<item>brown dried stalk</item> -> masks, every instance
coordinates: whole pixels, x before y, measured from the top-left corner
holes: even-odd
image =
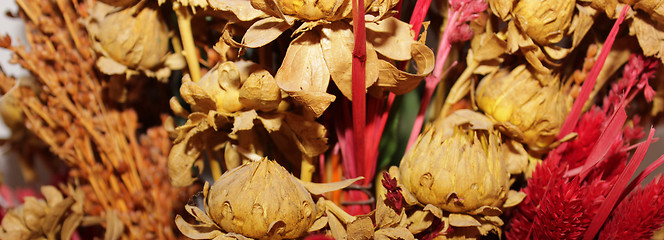
[[[12,47],[10,38],[4,38],[1,45],[15,53],[14,61],[20,64],[35,76],[36,84],[40,86],[40,92],[20,86],[15,90],[26,118],[28,129],[50,146],[51,151],[71,167],[70,176],[81,181],[86,200],[84,208],[85,213],[94,216],[114,216],[124,227],[112,227],[114,221],[107,221],[107,238],[140,239],[175,239],[172,229],[173,210],[182,208],[177,202],[180,189],[172,188],[166,175],[166,157],[171,144],[163,127],[151,129],[139,138],[137,132],[139,125],[136,113],[131,109],[113,109],[105,107],[102,97],[102,86],[108,77],[99,73],[95,68],[96,57],[92,50],[87,32],[80,22],[90,2],[84,2],[59,0],[53,1],[46,0],[38,1],[16,0],[21,9],[20,16],[26,21],[28,52],[24,46]],[[0,85],[6,93],[15,81],[0,72]]]

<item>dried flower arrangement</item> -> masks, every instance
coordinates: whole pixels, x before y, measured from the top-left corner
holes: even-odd
[[[664,155],[636,173],[654,139],[655,127],[646,134],[641,123],[655,124],[664,109],[664,76],[659,68],[664,59],[664,9],[657,0],[631,2],[578,0],[513,1],[453,0],[446,1],[272,0],[15,0],[21,10],[12,15],[25,21],[27,39],[0,38],[0,46],[14,53],[14,61],[32,74],[19,80],[0,71],[0,114],[13,133],[1,142],[18,153],[24,180],[38,183],[35,165],[44,164],[56,177],[37,194],[35,190],[15,191],[4,183],[0,189],[0,238],[6,239],[351,239],[649,239],[664,225],[664,205],[660,199],[664,186],[660,176],[644,186],[640,184],[664,162]]]

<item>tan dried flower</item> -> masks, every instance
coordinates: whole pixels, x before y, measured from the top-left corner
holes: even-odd
[[[52,186],[41,186],[41,192],[46,199],[37,199],[33,197],[25,197],[23,205],[11,210],[3,217],[0,229],[0,239],[28,240],[33,239],[70,239],[72,235],[83,219],[83,194],[79,191],[74,192],[75,196],[64,197],[58,189]]]
[[[247,237],[259,239],[291,239],[304,236],[312,226],[315,220],[322,216],[321,210],[314,201],[311,194],[318,194],[343,188],[360,179],[352,179],[341,182],[326,184],[305,183],[294,177],[285,169],[274,161],[265,159],[258,161],[253,161],[224,173],[211,187],[206,183],[203,191],[205,212],[194,206],[187,206],[187,211],[194,216],[199,224],[190,224],[184,221],[180,215],[176,216],[176,224],[184,235],[194,239],[230,239],[235,238],[242,239]]]
[[[352,75],[348,70],[352,68],[352,53],[354,42],[354,37],[351,24],[346,20],[339,20],[330,23],[326,22],[305,22],[295,32],[298,36],[290,43],[282,64],[275,77],[279,87],[300,103],[307,107],[316,116],[320,116],[327,107],[335,100],[335,96],[326,92],[331,79],[347,98],[352,99]],[[412,90],[433,70],[434,62],[433,52],[421,42],[413,40],[408,24],[393,17],[366,23],[367,41],[366,84],[367,88],[374,88],[380,91],[386,90],[399,94],[403,94]],[[288,23],[273,17],[257,21],[246,32],[241,43],[234,42],[229,31],[225,31],[223,38],[230,46],[255,48],[264,46],[275,39],[291,26]],[[407,61],[413,59],[417,67],[417,73],[413,74],[399,70],[394,65],[396,61]]]
[[[131,74],[137,72],[142,72],[151,77],[155,77],[159,79],[166,79],[170,74],[170,69],[183,69],[184,61],[180,54],[169,54],[169,31],[156,4],[139,4],[128,8],[114,7],[98,1],[91,9],[90,16],[87,20],[86,26],[92,40],[94,49],[102,55],[97,61],[97,66],[103,73],[111,75],[116,74]]]
[[[402,160],[400,166],[400,181],[422,204],[431,204],[446,211],[461,213],[479,214],[485,212],[499,212],[507,197],[510,176],[502,153],[500,133],[493,129],[491,121],[481,114],[468,110],[459,110],[443,120],[438,121],[420,137],[418,141]]]
[[[310,117],[299,115],[285,110],[289,109],[289,102],[281,98],[282,93],[273,77],[265,70],[250,62],[242,61],[237,63],[229,62],[221,63],[211,69],[196,84],[186,76],[180,89],[182,98],[191,106],[192,113],[187,112],[175,98],[171,99],[171,108],[176,114],[189,118],[185,124],[175,129],[176,138],[169,156],[169,174],[174,185],[181,186],[188,186],[196,179],[190,174],[193,165],[203,159],[203,153],[220,151],[227,169],[231,169],[241,164],[243,157],[237,152],[242,149],[261,156],[268,156],[275,159],[297,163],[303,158],[317,156],[327,149],[326,129]]]
[[[558,43],[563,37],[571,23],[576,0],[522,0],[517,2],[512,12],[513,16],[521,30],[525,32],[537,43],[541,45],[546,45]]]
[[[510,136],[528,145],[531,150],[538,151],[546,151],[549,145],[556,141],[557,136],[571,106],[572,98],[563,94],[558,80],[553,77],[549,80],[543,81],[538,80],[524,65],[520,65],[507,74],[505,70],[485,77],[478,86],[476,94],[477,103],[480,109],[497,122],[501,124],[501,130]],[[552,84],[547,86],[541,82],[547,82]]]
[[[316,1],[294,0],[278,0],[274,1],[256,0],[251,0],[252,6],[269,14],[276,17],[281,17],[285,15],[300,20],[305,20],[314,21],[319,20],[334,21],[346,18],[350,18],[352,7],[352,0],[328,0]],[[382,16],[390,9],[394,7],[399,2],[394,0],[374,0],[370,1],[365,1],[365,7],[367,12],[380,12]]]

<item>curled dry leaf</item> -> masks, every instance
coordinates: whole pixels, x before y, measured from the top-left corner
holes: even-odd
[[[199,223],[191,224],[184,221],[179,215],[176,219],[176,224],[185,236],[195,239],[214,239],[220,236],[228,236],[234,234],[257,239],[287,239],[300,237],[307,233],[317,219],[323,216],[317,212],[325,209],[319,209],[314,202],[310,192],[303,186],[300,180],[294,177],[285,169],[273,161],[264,159],[256,162],[250,162],[225,173],[210,187],[206,184],[203,191],[204,196],[205,212],[194,206],[187,206],[187,211],[196,218]],[[338,185],[334,188],[321,187],[326,189],[337,190],[348,186],[359,178]]]
[[[222,12],[224,17],[228,16],[230,12],[235,18],[230,20],[236,20],[244,22],[251,21],[260,18],[264,18],[269,16],[262,11],[254,8],[249,0],[208,0],[209,5],[212,9],[217,10]]]
[[[655,22],[660,22],[658,23],[664,22],[664,1],[660,0],[641,0],[637,1],[634,1],[634,8],[643,11],[649,15],[651,19]]]

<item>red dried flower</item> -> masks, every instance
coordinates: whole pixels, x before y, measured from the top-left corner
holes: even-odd
[[[304,238],[304,240],[334,240],[334,238],[328,236],[323,234],[313,234]]]
[[[652,239],[653,232],[664,226],[664,198],[661,197],[664,195],[664,180],[661,175],[644,188],[638,188],[631,193],[628,198],[622,201],[613,212],[611,216],[600,233],[599,239]]]
[[[392,178],[388,172],[383,172],[383,179],[381,180],[382,184],[387,190],[386,196],[387,205],[391,207],[400,215],[403,204],[403,197],[401,193],[401,189],[398,185],[396,178]]]

